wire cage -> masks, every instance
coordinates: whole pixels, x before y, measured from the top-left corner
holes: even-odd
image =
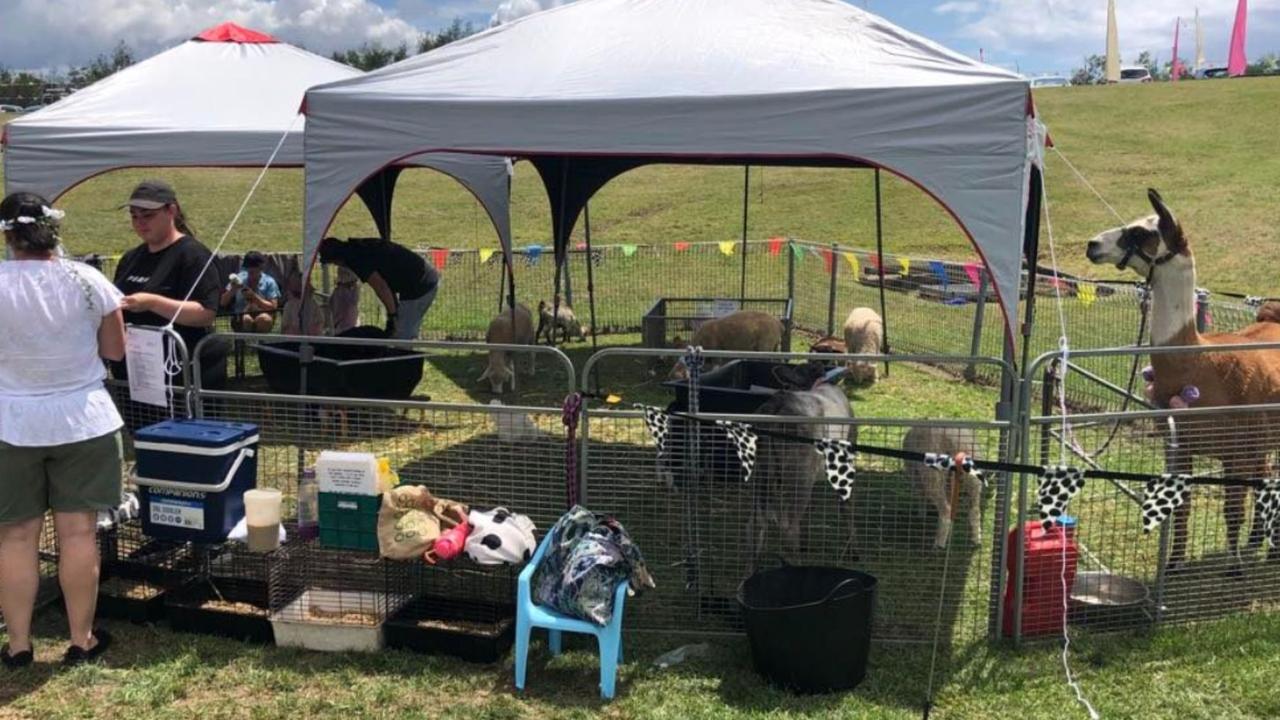
[[[691,341],[692,335],[703,322],[738,311],[756,311],[766,313],[778,318],[783,323],[782,351],[790,351],[793,305],[791,298],[752,298],[693,297],[689,298],[659,298],[642,318],[643,346],[653,348],[669,348],[675,341],[678,333],[683,333],[686,341]]]
[[[166,614],[171,628],[181,631],[221,636],[260,642],[272,642],[273,634],[268,618],[270,609],[270,582],[273,564],[280,560],[281,550],[264,553],[250,552],[243,543],[230,542],[223,544],[201,546],[197,548],[200,565],[200,574],[181,586],[171,590],[165,594]]]
[[[165,592],[195,579],[201,573],[198,555],[190,543],[152,539],[143,534],[140,520],[132,520],[98,531],[98,543],[101,560],[98,615],[141,622],[154,621],[163,616]]]
[[[374,651],[383,648],[383,623],[389,612],[397,610],[407,598],[401,595],[389,596],[386,587],[385,561],[375,555],[364,552],[327,548],[309,544],[281,548],[269,566],[270,617],[277,645],[328,651]]]
[[[489,663],[498,661],[511,646],[514,636],[516,580],[519,569],[510,565],[482,566],[465,559],[458,559],[447,565],[430,566],[420,561],[386,561],[385,630],[386,646],[423,652],[448,654],[473,662]]]

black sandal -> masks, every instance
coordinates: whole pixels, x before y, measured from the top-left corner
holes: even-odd
[[[9,646],[6,644],[0,652],[0,661],[6,668],[13,669],[18,669],[26,667],[32,664],[34,660],[33,648],[15,654],[11,654]]]
[[[97,640],[96,644],[88,650],[76,645],[69,646],[64,655],[62,662],[63,667],[73,667],[93,661],[104,653],[113,641],[110,635],[105,629],[98,628],[93,630],[93,635]]]

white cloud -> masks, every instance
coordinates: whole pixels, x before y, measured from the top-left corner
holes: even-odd
[[[186,0],[177,3],[166,0],[6,0],[0,3],[0,63],[11,68],[55,68],[84,64],[123,41],[141,58],[172,46],[215,24],[231,21],[321,53],[377,42],[385,46],[415,45],[421,31],[369,0]]]
[[[1104,53],[1107,6],[1105,2],[1082,3],[1077,0],[990,0],[980,16],[972,19],[956,31],[957,35],[977,41],[986,48],[1018,55],[1030,48],[1043,55],[1055,54],[1065,62],[1077,62],[1083,55]],[[1224,1],[1211,5],[1200,0],[1166,0],[1160,3],[1117,2],[1117,24],[1122,61],[1134,62],[1142,51],[1149,51],[1163,63],[1171,57],[1175,17],[1183,20],[1179,54],[1189,60],[1194,57],[1195,45],[1192,17],[1199,6],[1207,61],[1224,63],[1236,3]],[[1254,0],[1249,7],[1250,40],[1249,57],[1260,54],[1274,38],[1261,36],[1260,30],[1280,14],[1280,0]]]
[[[981,8],[980,3],[970,0],[952,0],[938,5],[933,9],[934,13],[942,15],[953,14],[959,15],[963,14],[965,15],[977,13]]]
[[[574,0],[503,0],[493,14],[490,25],[499,25],[539,11],[567,4]]]

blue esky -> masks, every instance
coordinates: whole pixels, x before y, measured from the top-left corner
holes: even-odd
[[[389,45],[415,41],[420,33],[439,30],[457,17],[481,26],[573,0],[0,0],[0,66],[16,69],[55,69],[86,63],[124,40],[141,56],[151,55],[219,22],[229,19],[322,53],[374,42]],[[986,61],[1028,74],[1065,73],[1080,65],[1084,55],[1103,52],[1106,0],[850,0],[855,4],[962,53],[977,57],[981,48]],[[1181,53],[1186,60],[1194,58],[1194,35],[1189,21],[1199,7],[1207,61],[1212,64],[1225,64],[1226,48],[1237,0],[1116,0],[1122,59],[1131,63],[1143,49],[1151,51],[1162,63],[1170,58],[1175,17],[1184,17]],[[1248,54],[1251,59],[1280,50],[1280,0],[1250,1]]]

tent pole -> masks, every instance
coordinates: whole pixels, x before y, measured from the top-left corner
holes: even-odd
[[[888,355],[890,351],[889,332],[889,325],[886,312],[884,260],[883,251],[881,176],[878,166],[874,171],[875,218],[880,310],[883,327],[883,342],[882,353]],[[886,360],[885,365],[885,376],[889,377],[890,365]]]
[[[584,230],[586,249],[586,266],[589,307],[591,322],[591,337],[593,354],[598,350],[597,339],[597,322],[594,298],[594,286],[593,257],[589,213],[589,202],[584,205],[583,211],[584,215]],[[593,381],[595,392],[599,394],[598,364],[593,371]]]
[[[740,293],[740,310],[745,309],[746,291],[747,260],[748,208],[750,177],[750,165],[744,167],[744,182],[742,216],[742,251]]]
[[[554,284],[553,311],[549,337],[551,346],[556,347],[556,320],[561,301],[562,266],[568,255],[568,244],[569,234],[565,227],[565,211],[567,199],[567,180],[569,161],[567,157],[562,159],[562,164],[558,224],[553,221],[553,258],[555,263]],[[563,235],[563,252],[561,252],[561,235]]]

